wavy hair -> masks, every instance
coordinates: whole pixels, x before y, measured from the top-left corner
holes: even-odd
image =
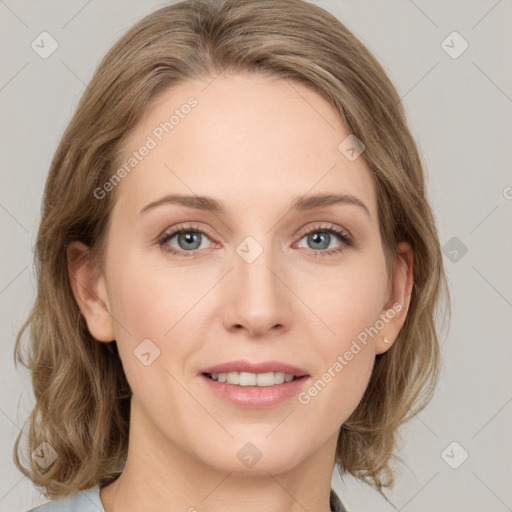
[[[51,498],[60,498],[111,480],[127,458],[131,392],[114,342],[101,344],[91,336],[71,289],[66,250],[69,243],[77,239],[88,245],[99,269],[102,264],[108,226],[116,196],[115,190],[99,201],[93,193],[112,176],[123,142],[161,91],[191,79],[211,79],[221,73],[257,73],[294,81],[315,90],[337,110],[350,131],[365,143],[364,158],[376,188],[381,238],[389,277],[393,275],[397,243],[407,240],[414,251],[413,286],[407,318],[395,342],[388,351],[377,356],[370,382],[360,403],[340,429],[335,460],[340,474],[349,473],[380,490],[393,484],[391,461],[398,445],[398,427],[423,408],[431,398],[439,375],[440,357],[436,320],[442,291],[449,311],[450,300],[435,221],[427,199],[423,166],[396,90],[373,54],[337,19],[326,11],[303,0],[185,0],[158,9],[131,27],[103,57],[82,97],[52,159],[44,192],[41,218],[34,255],[38,289],[31,312],[16,336],[15,361],[30,369],[35,400],[26,435],[29,454],[45,441],[53,447],[59,457],[44,470],[31,457],[26,467],[20,462],[22,432],[13,447],[16,466]],[[27,348],[22,343],[23,332],[31,328]]]

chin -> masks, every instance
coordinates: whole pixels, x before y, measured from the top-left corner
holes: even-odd
[[[279,457],[272,460],[265,460],[264,456],[251,467],[246,466],[235,457],[235,460],[230,460],[218,461],[218,464],[215,464],[215,468],[222,472],[228,472],[233,475],[240,476],[265,477],[269,474],[280,474],[294,469],[300,462],[295,455],[292,460],[287,459],[281,455]]]
[[[293,443],[288,446],[277,446],[262,437],[253,441],[255,442],[248,441],[247,435],[243,441],[237,440],[231,440],[228,446],[221,447],[221,453],[216,453],[210,461],[205,461],[205,463],[214,467],[219,471],[232,473],[241,476],[249,475],[254,476],[265,476],[269,473],[274,474],[278,474],[291,470],[297,466],[306,458],[306,454],[302,452],[298,454],[297,447],[297,443]],[[203,459],[205,454],[203,450],[201,454]]]

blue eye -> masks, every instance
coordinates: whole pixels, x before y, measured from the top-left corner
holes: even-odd
[[[171,232],[164,235],[159,241],[160,244],[164,250],[173,254],[181,254],[185,256],[189,256],[188,252],[195,251],[201,249],[208,248],[208,243],[205,247],[201,247],[203,240],[200,239],[209,237],[205,232],[199,229],[187,227],[181,227]],[[178,251],[169,245],[168,242],[176,237],[178,245]]]
[[[347,247],[351,247],[353,244],[349,235],[335,226],[330,225],[328,226],[316,227],[305,232],[300,240],[306,239],[306,243],[310,245],[306,248],[316,255],[327,256],[342,252]],[[339,247],[329,248],[329,247],[334,238],[342,242]]]
[[[158,241],[163,250],[171,254],[185,257],[196,256],[200,250],[209,248],[212,243],[209,234],[196,226],[186,225],[175,229],[168,233],[164,233]],[[308,246],[306,251],[315,256],[328,256],[340,253],[353,245],[351,236],[343,230],[333,225],[317,226],[302,232],[299,242],[306,238]],[[337,239],[340,243],[338,247],[330,248],[333,239]],[[176,237],[177,248],[168,243]],[[303,248],[300,244],[298,247]]]

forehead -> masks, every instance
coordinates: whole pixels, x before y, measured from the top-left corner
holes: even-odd
[[[122,153],[121,166],[144,146],[151,147],[136,163],[117,188],[118,201],[138,211],[146,204],[168,193],[194,194],[219,197],[227,205],[238,209],[251,207],[268,209],[269,205],[285,207],[292,199],[306,194],[329,193],[351,194],[361,199],[370,210],[372,219],[376,219],[376,198],[372,179],[362,157],[350,162],[338,146],[350,133],[338,112],[316,92],[296,82],[258,75],[237,75],[182,83],[161,93],[147,109],[136,127],[126,140]]]

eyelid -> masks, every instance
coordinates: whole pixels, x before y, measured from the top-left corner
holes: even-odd
[[[343,235],[352,240],[353,238],[349,231],[344,228],[338,226],[334,224],[328,223],[330,222],[321,223],[321,225],[317,225],[313,226],[310,225],[300,230],[298,236],[302,237],[307,234],[318,231],[325,230],[332,230],[338,233]]]
[[[183,223],[185,224],[180,224],[176,227],[170,227],[165,229],[157,238],[158,241],[168,236],[177,234],[181,231],[187,231],[185,230],[196,231],[205,234],[211,239],[214,238],[208,229],[192,223]],[[330,229],[343,234],[352,239],[352,235],[345,229],[330,223],[323,223],[320,225],[313,226],[309,225],[300,229],[297,235],[301,238],[305,235],[323,229]]]
[[[173,226],[167,228],[157,237],[157,241],[161,241],[169,236],[173,236],[177,234],[182,231],[190,231],[199,232],[206,235],[211,239],[214,238],[208,229],[193,223],[189,222],[184,223]]]

